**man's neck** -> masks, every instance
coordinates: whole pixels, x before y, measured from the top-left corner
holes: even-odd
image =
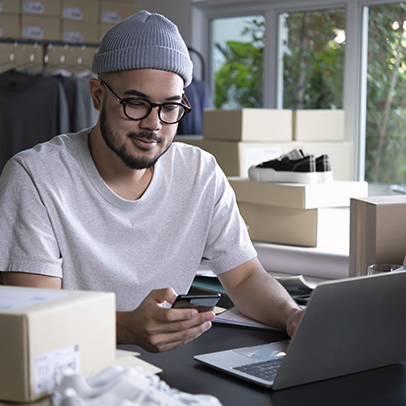
[[[89,133],[89,148],[96,167],[100,175],[107,185],[120,197],[127,200],[137,200],[144,194],[152,179],[153,173],[153,168],[138,170],[134,170],[126,167],[119,157],[111,150],[103,147],[104,143],[98,125]]]

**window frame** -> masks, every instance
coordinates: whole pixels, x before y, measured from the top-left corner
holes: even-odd
[[[266,24],[264,59],[264,89],[263,104],[264,108],[281,108],[278,99],[278,87],[282,86],[278,79],[279,49],[278,44],[280,40],[278,19],[279,13],[286,13],[342,8],[346,8],[346,46],[344,66],[344,83],[343,106],[345,113],[345,141],[353,142],[354,148],[354,170],[353,179],[361,181],[365,180],[365,160],[367,75],[368,12],[369,6],[401,3],[403,1],[387,0],[304,0],[252,0],[248,2],[244,0],[193,0],[192,5],[192,32],[191,38],[193,47],[201,50],[205,60],[209,62],[208,77],[211,77],[210,66],[210,23],[212,19],[247,15],[260,14],[264,15]]]

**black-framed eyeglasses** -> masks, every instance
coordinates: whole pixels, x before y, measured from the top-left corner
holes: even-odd
[[[103,80],[99,79],[106,90],[112,97],[122,105],[125,116],[132,120],[136,120],[138,121],[146,118],[151,112],[154,107],[158,107],[158,116],[161,122],[168,124],[177,124],[184,116],[184,115],[192,111],[191,107],[184,93],[182,95],[182,103],[168,102],[160,104],[156,103],[153,103],[146,99],[136,97],[132,97],[123,99],[113,92]]]

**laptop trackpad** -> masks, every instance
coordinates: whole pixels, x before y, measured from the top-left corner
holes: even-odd
[[[231,351],[247,357],[251,359],[258,360],[264,360],[271,359],[278,355],[283,355],[279,352],[284,352],[286,351],[290,341],[286,340],[286,341],[275,342],[273,343],[255,346],[250,347],[238,348]]]

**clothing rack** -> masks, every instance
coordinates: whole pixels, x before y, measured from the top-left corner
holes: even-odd
[[[204,59],[201,53],[195,49],[191,47],[188,47],[189,54],[190,53],[192,53],[196,55],[200,61],[201,69],[201,80],[204,81],[205,81],[205,64]]]

